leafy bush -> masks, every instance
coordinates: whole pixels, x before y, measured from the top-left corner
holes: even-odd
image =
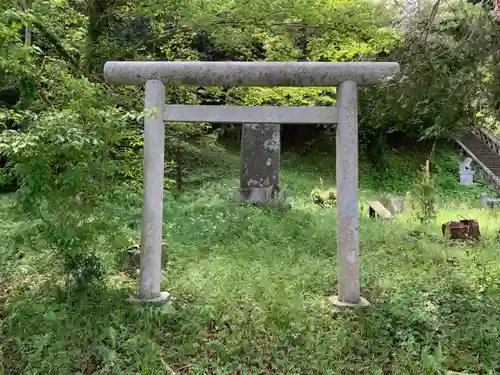
[[[119,160],[116,145],[131,136],[140,137],[137,131],[129,127],[130,119],[137,121],[142,115],[124,112],[109,105],[108,92],[101,85],[92,83],[84,78],[74,78],[58,63],[49,61],[43,71],[46,75],[40,81],[50,86],[43,96],[50,96],[52,107],[41,112],[24,111],[19,113],[29,125],[25,131],[5,131],[0,134],[0,151],[8,160],[8,171],[18,180],[19,188],[16,194],[17,209],[22,213],[40,222],[36,229],[49,246],[56,249],[66,272],[72,275],[79,286],[92,279],[100,279],[103,275],[103,270],[97,254],[93,248],[103,234],[118,230],[122,224],[119,218],[103,215],[103,209],[120,198],[113,193],[120,185],[120,173],[128,168],[129,160]]]

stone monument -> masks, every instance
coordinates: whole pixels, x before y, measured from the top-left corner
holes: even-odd
[[[235,193],[235,199],[241,201],[249,203],[278,204],[284,202],[284,195],[281,190],[280,185],[280,124],[243,124],[242,129],[240,161],[240,184]]]
[[[472,185],[473,183],[474,171],[471,166],[472,162],[472,158],[468,157],[466,157],[463,161],[459,162],[459,166],[460,184],[465,185]]]

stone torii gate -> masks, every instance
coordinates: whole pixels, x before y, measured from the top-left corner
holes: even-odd
[[[145,108],[153,113],[145,118],[144,131],[144,196],[141,242],[139,296],[134,299],[141,302],[166,302],[169,298],[169,293],[160,291],[163,213],[164,149],[164,122],[192,122],[244,123],[244,132],[254,132],[254,142],[249,144],[242,138],[242,171],[239,194],[242,199],[248,201],[269,201],[269,188],[279,184],[279,174],[270,181],[250,181],[261,176],[265,166],[252,164],[256,170],[244,165],[244,153],[267,155],[263,158],[259,157],[260,163],[279,163],[279,124],[288,123],[304,124],[337,123],[336,152],[337,222],[338,295],[332,297],[333,303],[340,306],[354,306],[368,303],[360,295],[360,280],[358,216],[358,86],[374,85],[399,71],[399,63],[352,62],[346,63],[303,62],[195,62],[118,61],[105,63],[104,74],[107,83],[126,85],[145,85]],[[301,107],[165,105],[165,87],[182,85],[218,86],[337,86],[337,103],[335,107]]]

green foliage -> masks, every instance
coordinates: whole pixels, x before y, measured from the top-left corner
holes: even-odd
[[[361,122],[362,130],[368,134],[394,132],[403,132],[408,135],[425,138],[454,136],[472,125],[476,112],[487,105],[489,94],[493,88],[490,78],[492,66],[491,61],[495,30],[488,17],[480,5],[461,4],[461,6],[439,11],[439,23],[428,12],[418,25],[422,31],[406,41],[404,48],[392,51],[386,59],[397,59],[402,65],[402,73],[378,87],[368,89],[361,97],[364,110]]]
[[[124,113],[107,105],[107,92],[99,85],[90,83],[84,78],[73,78],[63,66],[49,63],[40,72],[42,76],[40,81],[49,88],[38,104],[51,103],[51,108],[38,113],[28,111],[22,112],[23,120],[31,125],[24,131],[5,131],[0,134],[0,153],[8,158],[8,170],[16,179],[20,186],[16,194],[16,201],[20,212],[41,221],[34,229],[46,242],[49,247],[54,247],[61,256],[61,261],[68,273],[75,277],[78,284],[82,284],[81,280],[102,276],[102,270],[94,253],[91,248],[97,237],[112,230],[117,231],[121,224],[120,219],[106,217],[101,209],[113,202],[113,193],[117,185],[120,170],[128,168],[128,161],[111,158],[118,144],[132,132],[127,129],[127,122],[134,116],[130,112]]]
[[[282,178],[295,198],[293,210],[284,214],[274,210],[228,204],[227,198],[233,190],[237,169],[228,177],[177,198],[167,196],[165,203],[165,224],[168,229],[168,259],[163,287],[175,296],[170,306],[160,311],[136,308],[126,301],[127,293],[137,288],[137,281],[109,266],[111,273],[104,288],[74,295],[61,294],[54,286],[60,276],[54,273],[54,258],[45,244],[34,238],[30,248],[25,244],[12,248],[0,243],[0,290],[10,292],[1,295],[3,314],[0,366],[5,373],[48,374],[99,372],[165,374],[168,366],[178,374],[188,368],[194,373],[262,373],[340,373],[344,372],[376,374],[392,367],[393,373],[421,374],[454,370],[470,373],[494,371],[498,359],[499,285],[496,278],[499,268],[498,243],[495,238],[498,224],[497,214],[485,212],[464,205],[461,197],[440,201],[437,223],[455,218],[457,211],[479,220],[484,238],[478,245],[448,243],[441,238],[439,225],[433,224],[416,229],[407,215],[391,221],[369,220],[366,213],[360,217],[360,235],[363,269],[361,282],[363,295],[373,303],[370,307],[357,312],[332,310],[329,297],[335,290],[335,212],[317,208],[308,195],[320,176],[333,169],[331,155],[314,155],[305,158],[285,157]],[[0,213],[0,229],[5,237],[11,237],[30,226],[30,221],[15,222],[9,215],[8,200],[3,198]],[[140,200],[122,191],[113,206],[114,214],[138,222],[126,212],[139,212]],[[447,166],[454,150],[444,150],[436,154],[434,165]],[[108,257],[120,248],[95,244],[101,257]],[[391,152],[389,162],[394,165],[406,165],[405,157]],[[394,178],[402,189],[409,189],[414,181],[402,183],[403,170]],[[445,167],[432,173],[438,182],[448,179]],[[363,191],[374,189],[367,179],[360,184]],[[461,188],[456,180],[451,190]],[[362,170],[372,167],[362,162]]]
[[[22,106],[26,107],[34,95],[34,91],[33,78],[37,69],[35,64],[40,52],[37,48],[28,48],[19,43],[19,33],[25,22],[19,14],[13,11],[5,11],[0,14],[0,88],[3,89],[9,87],[16,86],[21,92],[23,101],[27,102]],[[0,108],[0,114],[5,111]]]
[[[435,185],[432,179],[428,170],[424,169],[421,173],[421,179],[417,185],[415,189],[415,205],[417,210],[416,215],[417,219],[422,223],[430,223],[435,219],[436,215],[436,190]]]

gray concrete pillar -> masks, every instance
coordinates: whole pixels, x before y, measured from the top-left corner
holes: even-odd
[[[140,264],[140,276],[138,300],[147,302],[164,301],[168,299],[168,293],[160,293],[160,287],[162,268],[162,244],[163,210],[164,170],[164,148],[165,128],[163,119],[165,102],[165,86],[160,80],[148,80],[145,85],[145,108],[149,113],[145,116],[144,125],[144,196],[142,220]]]
[[[242,130],[240,160],[240,185],[235,194],[235,199],[248,203],[273,204],[282,203],[284,196],[280,189],[280,125],[276,124],[242,124]]]
[[[358,223],[358,102],[357,98],[358,94],[357,84],[353,81],[344,81],[337,88],[338,124],[336,134],[336,167],[337,209],[336,228],[337,240],[338,278],[338,295],[334,297],[334,304],[355,305],[360,304],[360,272]]]

